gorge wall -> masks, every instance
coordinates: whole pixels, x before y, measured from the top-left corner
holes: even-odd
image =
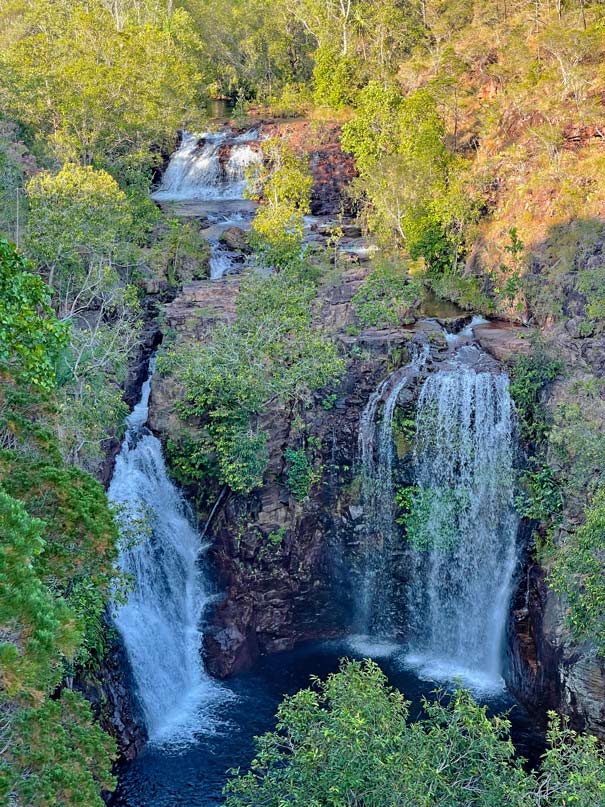
[[[383,378],[409,361],[411,341],[421,332],[429,344],[431,357],[419,378],[401,393],[400,406],[411,418],[422,381],[446,353],[447,345],[439,319],[412,322],[407,326],[385,330],[367,329],[352,336],[352,299],[369,271],[364,259],[350,251],[344,267],[321,286],[317,317],[334,332],[346,356],[347,366],[342,382],[329,401],[317,394],[307,407],[272,406],[262,419],[262,428],[269,433],[269,463],[262,488],[247,496],[231,493],[206,480],[185,491],[196,504],[202,534],[212,543],[206,562],[214,578],[217,597],[205,611],[204,661],[210,674],[224,678],[251,665],[258,655],[288,649],[305,640],[336,637],[350,630],[359,581],[358,569],[363,542],[364,518],[357,450],[359,422],[362,411]],[[521,522],[518,543],[528,548],[518,573],[508,634],[507,681],[512,692],[532,709],[557,708],[571,715],[575,724],[605,734],[605,667],[588,649],[573,646],[563,627],[564,607],[546,584],[546,572],[535,559],[531,540],[534,524]],[[240,282],[237,272],[219,279],[186,281],[176,290],[153,289],[165,298],[161,328],[178,346],[204,342],[217,322],[231,322],[235,315],[235,302]],[[354,173],[351,161],[339,150],[337,126],[328,127],[319,139],[307,123],[264,124],[265,135],[293,136],[301,150],[309,153],[313,172],[313,213],[333,217],[343,210],[343,192]],[[589,370],[602,377],[605,353],[601,338],[582,336],[573,319],[551,335],[571,376]],[[178,380],[157,375],[153,381],[149,418],[150,428],[164,441],[170,459],[170,445],[184,430],[176,409],[183,392]],[[485,351],[483,360],[506,364],[530,349],[524,330],[495,321],[476,327],[475,342]],[[319,479],[304,502],[297,501],[288,488],[285,450],[310,445]],[[392,556],[393,597],[403,600],[412,565],[404,547],[395,549]],[[410,437],[396,434],[398,484],[412,485]],[[235,266],[244,262],[242,233],[235,228],[223,235],[232,254],[241,255]],[[553,390],[550,406],[554,410],[568,387]],[[443,321],[451,331],[459,330],[469,319]],[[320,224],[313,237],[321,243],[329,229]],[[158,343],[157,327],[151,328],[147,347]],[[358,235],[356,225],[348,223],[348,234]],[[404,636],[405,623],[395,627]]]

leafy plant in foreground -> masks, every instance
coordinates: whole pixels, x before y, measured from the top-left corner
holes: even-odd
[[[278,710],[277,730],[257,739],[257,755],[248,773],[234,772],[235,778],[226,786],[226,807],[283,807],[343,807],[348,804],[369,807],[481,807],[562,807],[573,804],[585,807],[601,803],[605,793],[605,768],[596,740],[577,736],[553,715],[548,736],[550,747],[544,758],[541,773],[526,773],[510,739],[510,722],[503,716],[488,716],[486,708],[478,705],[466,690],[424,704],[424,718],[411,723],[409,703],[401,693],[389,687],[381,670],[373,661],[343,662],[340,672],[284,700]]]

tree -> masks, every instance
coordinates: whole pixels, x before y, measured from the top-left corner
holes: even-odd
[[[50,305],[51,291],[40,278],[30,272],[28,264],[5,239],[0,239],[0,370],[43,389],[51,389],[55,383],[55,369],[59,356],[65,345],[68,332],[66,326],[57,319]]]
[[[551,745],[544,758],[541,774],[525,773],[510,738],[510,722],[501,716],[488,717],[486,708],[476,704],[468,692],[460,691],[432,702],[424,701],[424,717],[413,723],[409,721],[409,704],[401,693],[387,686],[386,678],[374,661],[343,662],[340,672],[284,700],[278,710],[277,730],[257,739],[257,756],[247,774],[237,772],[226,788],[226,807],[242,807],[262,804],[268,807],[340,807],[357,804],[366,807],[479,807],[562,807],[571,803],[586,807],[600,803],[605,792],[605,766],[595,738],[580,738],[552,715],[548,738]]]
[[[253,191],[251,195],[263,202],[256,214],[252,226],[252,246],[266,264],[284,268],[301,257],[304,230],[304,216],[310,212],[309,198],[313,181],[305,160],[297,155],[287,143],[277,139],[265,143],[263,150],[266,159],[252,178]]]
[[[58,173],[40,172],[31,179],[26,187],[30,207],[26,236],[26,248],[53,289],[55,309],[63,321],[71,324],[69,346],[64,355],[60,393],[63,409],[60,431],[65,456],[90,468],[100,459],[99,450],[101,442],[113,435],[126,414],[119,385],[126,377],[128,355],[136,344],[140,328],[138,293],[131,280],[139,260],[139,249],[132,240],[133,216],[130,202],[113,177],[105,171],[67,163]]]
[[[45,544],[43,537],[44,521],[29,516],[23,505],[0,488],[0,533],[2,540],[0,547],[0,622],[4,639],[0,644],[0,659],[2,663],[2,685],[5,693],[11,695],[26,691],[42,694],[58,684],[62,667],[62,654],[72,655],[77,645],[78,634],[71,620],[72,616],[63,600],[55,599],[34,568],[34,561],[43,551]]]
[[[169,13],[154,3],[146,4],[145,15],[138,13],[144,3],[132,3],[123,16],[119,13],[115,19],[101,0],[71,3],[66,0],[41,0],[29,5],[19,14],[6,35],[9,44],[0,54],[0,87],[8,114],[31,129],[37,149],[65,161],[105,165],[112,164],[123,154],[138,155],[140,164],[147,164],[152,157],[151,148],[174,142],[174,134],[182,125],[199,97],[199,79],[194,56],[198,46],[189,17],[181,8]]]
[[[56,296],[58,313],[63,319],[73,319],[89,308],[94,301],[101,298],[108,285],[112,282],[111,269],[118,261],[128,261],[128,239],[133,222],[127,197],[107,171],[67,163],[57,174],[42,170],[26,184],[29,212],[26,236],[26,248]]]

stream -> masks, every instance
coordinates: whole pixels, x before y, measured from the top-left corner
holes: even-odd
[[[119,567],[135,580],[127,602],[117,608],[116,623],[127,652],[151,740],[138,759],[120,764],[118,787],[110,802],[114,807],[207,807],[220,804],[229,769],[246,768],[254,754],[253,738],[275,727],[275,711],[283,696],[308,685],[311,675],[323,677],[338,670],[340,658],[375,658],[392,682],[412,702],[411,717],[420,716],[422,698],[460,678],[473,689],[478,700],[495,713],[509,710],[516,750],[534,765],[543,749],[542,733],[506,691],[502,677],[503,645],[516,555],[512,471],[515,438],[506,375],[473,367],[472,325],[460,337],[446,335],[451,358],[424,382],[420,397],[415,472],[419,490],[429,491],[428,520],[432,544],[410,560],[417,567],[407,603],[394,602],[385,580],[392,537],[393,467],[393,418],[400,392],[419,375],[430,356],[427,341],[416,344],[410,364],[382,380],[363,411],[359,426],[359,460],[364,476],[362,495],[366,520],[367,543],[357,611],[350,628],[357,635],[337,641],[309,644],[289,652],[261,658],[252,669],[219,684],[207,675],[200,660],[205,611],[213,599],[203,564],[204,546],[186,502],[167,475],[160,442],[146,428],[153,364],[138,405],[126,422],[127,433],[110,488],[110,497],[120,505],[124,535],[136,534],[136,541],[124,540]],[[258,129],[235,136],[223,130],[200,137],[185,134],[153,198],[181,215],[207,216],[213,280],[237,268],[219,236],[231,224],[249,228],[253,207],[244,198],[247,169],[260,159]],[[413,630],[405,646],[390,615],[405,607]]]

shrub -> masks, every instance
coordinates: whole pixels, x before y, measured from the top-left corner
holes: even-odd
[[[296,450],[288,448],[285,453],[285,458],[289,465],[287,479],[288,487],[290,491],[298,501],[302,501],[307,498],[313,485],[320,480],[322,471],[321,468],[316,468],[303,448]]]
[[[539,443],[544,440],[548,433],[550,426],[550,418],[542,399],[543,392],[558,376],[562,367],[562,362],[549,356],[542,347],[538,347],[528,355],[522,355],[517,358],[511,370],[511,378],[510,391],[514,401],[519,419],[522,437],[529,443]]]
[[[363,327],[372,326],[376,327],[395,326],[405,324],[413,320],[412,313],[419,303],[422,295],[421,284],[409,276],[405,263],[387,260],[383,260],[378,262],[353,298],[353,303],[356,314]]]
[[[548,738],[550,746],[543,759],[542,772],[525,772],[510,739],[510,722],[503,716],[488,716],[486,708],[476,704],[469,692],[457,691],[450,697],[424,702],[422,719],[410,722],[410,705],[401,693],[389,687],[382,671],[374,662],[342,662],[341,671],[323,682],[313,679],[314,686],[284,699],[278,710],[276,731],[257,738],[257,756],[247,774],[236,774],[226,788],[226,807],[252,807],[256,805],[303,807],[338,807],[362,804],[366,807],[478,807],[498,806],[529,807],[546,804],[556,807],[574,803],[586,807],[601,803],[605,794],[605,769],[596,739],[576,736],[552,713]]]
[[[605,656],[605,489],[600,488],[585,511],[585,523],[573,533],[568,535],[558,550],[548,578],[549,584],[564,601],[567,605],[566,622],[574,640],[581,642],[587,641],[595,644],[600,654]]]

